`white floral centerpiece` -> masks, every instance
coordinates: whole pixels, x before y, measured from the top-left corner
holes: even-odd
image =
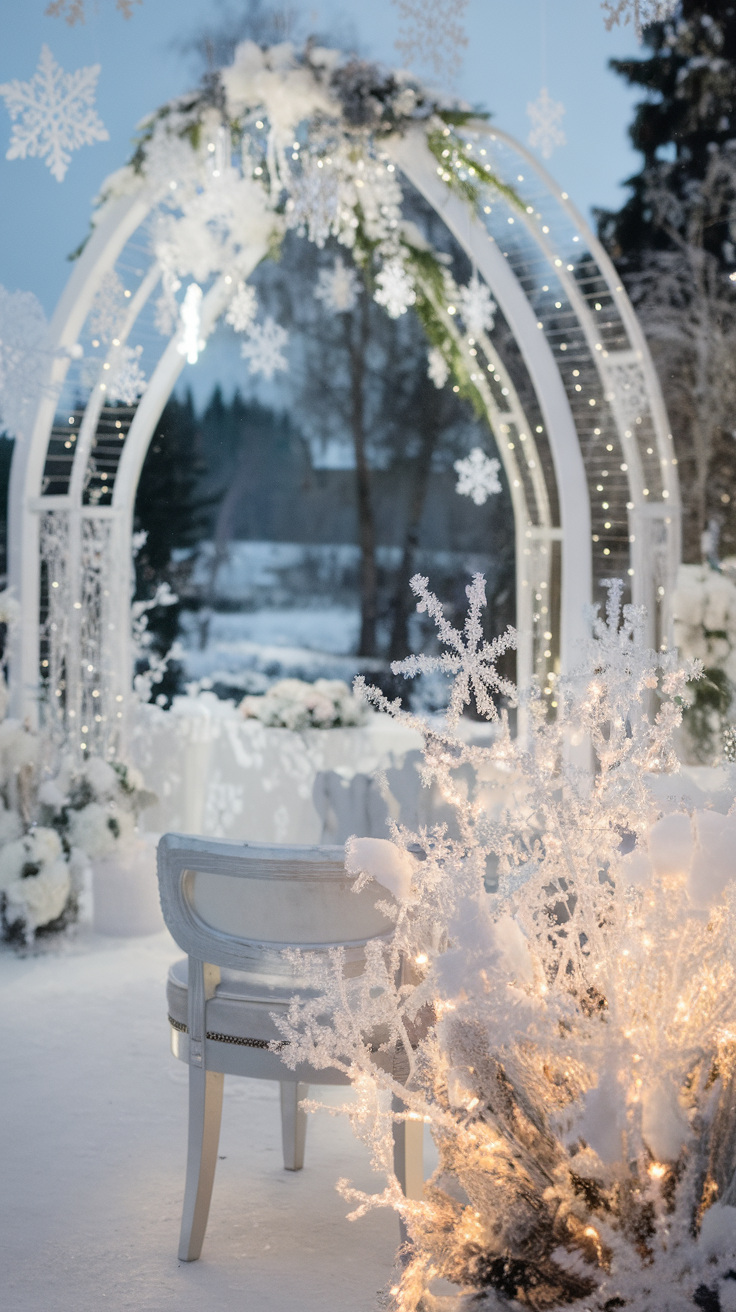
[[[701,661],[705,677],[688,688],[684,716],[685,741],[681,746],[682,756],[709,765],[720,758],[724,731],[736,718],[734,698],[736,691],[736,558],[722,560],[717,569],[713,564],[681,565],[678,574],[677,586],[673,600],[674,636],[678,648],[685,659]]]
[[[365,723],[369,713],[364,701],[353,694],[347,684],[340,680],[317,679],[313,684],[296,678],[287,678],[277,682],[263,695],[247,695],[240,704],[241,713],[247,718],[255,718],[268,727],[282,727],[298,732],[311,728],[325,729],[357,726]]]
[[[405,1221],[409,1243],[384,1305],[401,1312],[516,1308],[648,1312],[723,1311],[736,1305],[736,812],[662,813],[646,779],[679,769],[670,739],[680,720],[685,686],[700,670],[644,647],[644,612],[621,604],[621,583],[611,583],[606,619],[596,618],[582,668],[559,682],[555,720],[536,691],[524,699],[519,735],[512,737],[499,697],[516,702],[515,689],[496,672],[496,659],[516,640],[512,631],[488,644],[482,634],[483,579],[475,576],[464,631],[454,630],[422,577],[412,581],[420,606],[435,619],[447,650],[438,659],[414,655],[393,668],[408,676],[438,667],[455,678],[444,726],[405,715],[374,689],[365,690],[373,703],[424,730],[426,782],[437,781],[456,807],[460,837],[451,841],[443,825],[411,832],[394,825],[389,840],[350,840],[345,858],[359,888],[372,880],[396,924],[393,940],[369,943],[365,973],[347,979],[339,950],[326,962],[289,954],[313,996],[296,998],[280,1025],[285,1063],[336,1067],[350,1077],[358,1096],[344,1108],[386,1183],[373,1195],[339,1182],[357,1217],[375,1206],[393,1206]],[[429,1125],[440,1161],[421,1198],[404,1198],[393,1170],[392,1122],[396,1117]],[[488,747],[465,743],[457,725],[470,700],[500,730]],[[489,763],[511,781],[500,808],[489,805],[488,782],[468,787],[468,766],[479,776]],[[439,1278],[455,1283],[456,1297],[436,1293]]]

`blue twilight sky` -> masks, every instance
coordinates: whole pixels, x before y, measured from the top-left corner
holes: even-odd
[[[224,14],[238,12],[237,0],[144,0],[126,22],[110,0],[88,0],[89,18],[84,26],[68,27],[63,20],[45,16],[46,0],[0,0],[3,39],[0,49],[0,83],[32,78],[44,42],[67,72],[96,62],[101,65],[96,107],[110,135],[109,141],[76,151],[61,185],[40,160],[7,161],[4,156],[11,130],[10,118],[0,100],[0,282],[10,290],[34,291],[50,316],[70,271],[66,258],[86,234],[91,201],[104,178],[126,160],[135,126],[148,111],[194,84],[200,75],[197,59],[182,47],[205,25],[213,26]],[[617,207],[625,197],[620,183],[639,166],[626,132],[636,97],[607,67],[608,58],[636,54],[638,47],[631,27],[606,32],[597,0],[470,0],[466,21],[469,43],[454,89],[468,101],[490,109],[499,125],[525,141],[529,131],[527,103],[537,98],[544,77],[553,100],[564,102],[567,144],[556,151],[547,165],[587,217],[593,205]],[[398,27],[397,11],[389,0],[289,0],[289,6],[298,10],[305,30],[338,31],[358,45],[361,53],[395,65],[402,62],[394,48]]]

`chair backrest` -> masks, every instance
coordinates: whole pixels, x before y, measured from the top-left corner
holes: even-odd
[[[366,940],[391,934],[394,922],[374,906],[378,900],[391,901],[391,895],[377,884],[369,884],[357,894],[353,891],[355,880],[344,869],[344,849],[340,846],[283,846],[230,842],[166,833],[158,844],[158,873],[163,916],[174,939],[190,956],[225,968],[285,973],[280,951],[287,946],[323,951],[337,945],[346,947],[348,959],[360,960]]]

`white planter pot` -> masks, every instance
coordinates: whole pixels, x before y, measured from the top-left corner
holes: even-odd
[[[159,835],[145,835],[120,853],[92,862],[93,926],[95,932],[105,935],[129,937],[148,935],[162,931],[165,926],[160,906],[156,868],[156,847]]]

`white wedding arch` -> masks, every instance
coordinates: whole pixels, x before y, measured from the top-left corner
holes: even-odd
[[[610,260],[569,199],[523,146],[484,120],[432,102],[416,82],[312,48],[297,57],[289,46],[264,51],[245,42],[232,67],[209,79],[204,91],[166,106],[147,123],[133,163],[107,181],[94,224],[52,320],[49,375],[29,431],[16,445],[10,489],[9,581],[22,606],[10,663],[13,712],[34,722],[40,717],[77,751],[122,752],[132,685],[131,597],[132,525],[137,482],[153,431],[188,357],[194,359],[219,319],[239,295],[243,322],[253,318],[246,279],[290,226],[320,244],[331,234],[360,262],[370,258],[389,313],[397,314],[418,298],[453,382],[485,409],[505,467],[515,514],[518,677],[523,686],[535,676],[553,703],[555,677],[575,663],[576,645],[584,634],[584,609],[603,577],[624,576],[635,602],[647,605],[651,643],[668,642],[670,597],[680,556],[680,510],[676,461],[659,385],[640,326]],[[463,290],[401,218],[401,178],[430,202],[471,262],[474,284],[485,283],[498,306],[494,328],[463,313]]]

